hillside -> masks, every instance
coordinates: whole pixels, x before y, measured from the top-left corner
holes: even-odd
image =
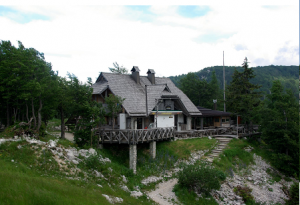
[[[298,99],[298,94],[299,72],[299,66],[279,66],[272,65],[268,66],[264,66],[252,67],[256,76],[255,79],[250,80],[252,83],[261,85],[263,86],[259,89],[268,95],[273,81],[278,79],[281,81],[285,88],[292,89],[294,94]],[[214,66],[210,67],[207,67],[195,73],[201,79],[205,80],[210,81],[212,72],[211,71],[215,70],[217,78],[219,82],[221,88],[223,88],[223,66]],[[229,85],[232,79],[232,76],[235,68],[241,72],[243,68],[234,66],[225,66],[225,80],[227,85]],[[175,76],[168,77],[174,82],[176,86],[179,86],[180,79],[187,75],[186,74]]]

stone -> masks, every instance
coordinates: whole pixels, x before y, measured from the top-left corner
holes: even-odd
[[[97,153],[95,149],[91,148],[88,150],[88,151],[90,155],[97,155]]]
[[[130,191],[126,185],[123,185],[122,184],[121,189],[127,192],[129,192]]]
[[[94,175],[97,177],[105,178],[104,177],[101,173],[96,170],[94,170]]]
[[[17,148],[20,149],[23,147],[20,145],[18,145]]]
[[[76,160],[74,159],[73,158],[72,162],[77,165],[78,164],[80,163]]]
[[[102,188],[102,185],[98,184],[96,185]]]
[[[70,151],[67,153],[67,157],[70,161],[74,159],[75,157],[72,151]]]
[[[139,191],[132,191],[130,195],[131,196],[137,198],[144,195],[143,194],[143,193]]]
[[[250,181],[252,181],[254,180],[250,177],[246,178]]]
[[[120,176],[122,177],[122,181],[125,183],[127,183],[127,180],[125,176],[124,175]]]

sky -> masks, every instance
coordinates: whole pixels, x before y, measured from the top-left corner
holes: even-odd
[[[238,4],[232,1],[205,1],[200,5],[196,1],[188,2],[171,1],[176,5],[158,3],[158,1],[145,1],[148,5],[140,5],[135,1],[128,1],[128,5],[120,5],[120,0],[117,4],[110,3],[100,4],[95,1],[87,0],[70,4],[55,0],[47,4],[43,4],[37,1],[30,4],[19,4],[20,2],[13,0],[9,5],[0,1],[0,40],[9,40],[17,47],[17,41],[21,41],[26,48],[32,47],[43,53],[47,62],[51,62],[53,71],[58,71],[60,76],[66,76],[67,72],[72,73],[84,82],[90,77],[95,81],[100,72],[109,72],[108,67],[113,67],[113,61],[130,70],[137,65],[140,69],[140,75],[146,75],[147,69],[154,69],[157,77],[171,76],[195,72],[209,66],[223,65],[223,50],[225,66],[240,66],[246,56],[250,63],[250,67],[272,65],[299,65],[299,1],[290,0],[282,1],[253,1],[257,3]]]

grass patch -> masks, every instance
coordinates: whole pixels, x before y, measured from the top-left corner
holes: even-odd
[[[233,176],[233,172],[238,168],[239,169],[246,168],[246,166],[253,162],[253,154],[248,152],[243,149],[249,145],[249,143],[248,142],[244,140],[232,139],[228,144],[226,148],[219,156],[220,159],[215,159],[213,162],[214,165],[220,169],[228,174],[228,176]]]
[[[194,192],[190,192],[186,187],[182,187],[178,184],[176,184],[173,190],[178,199],[182,204],[191,205],[218,205],[218,204],[212,196],[206,197],[207,198],[198,197]]]
[[[180,140],[169,142],[168,141],[162,142],[157,143],[157,150],[168,150],[169,153],[173,155],[179,159],[188,159],[193,151],[203,150],[207,150],[211,148],[217,141],[216,139],[209,139],[206,137],[198,139],[200,138]]]

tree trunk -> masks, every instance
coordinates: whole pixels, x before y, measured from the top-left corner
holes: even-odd
[[[34,110],[33,98],[31,99],[32,101],[32,113],[34,121],[34,125],[33,129],[37,128],[36,127],[36,119],[35,115]]]
[[[13,108],[14,122],[15,125],[16,123],[18,110],[17,108]]]
[[[65,139],[65,130],[64,115],[63,109],[61,106],[61,139]]]
[[[29,122],[28,113],[28,106],[26,102],[26,116],[27,122]]]
[[[11,126],[10,125],[10,121],[9,108],[9,104],[7,100],[7,127]]]
[[[38,132],[41,126],[42,116],[41,115],[42,105],[42,101],[40,96],[39,98],[39,102],[38,117],[38,125],[37,130]]]

